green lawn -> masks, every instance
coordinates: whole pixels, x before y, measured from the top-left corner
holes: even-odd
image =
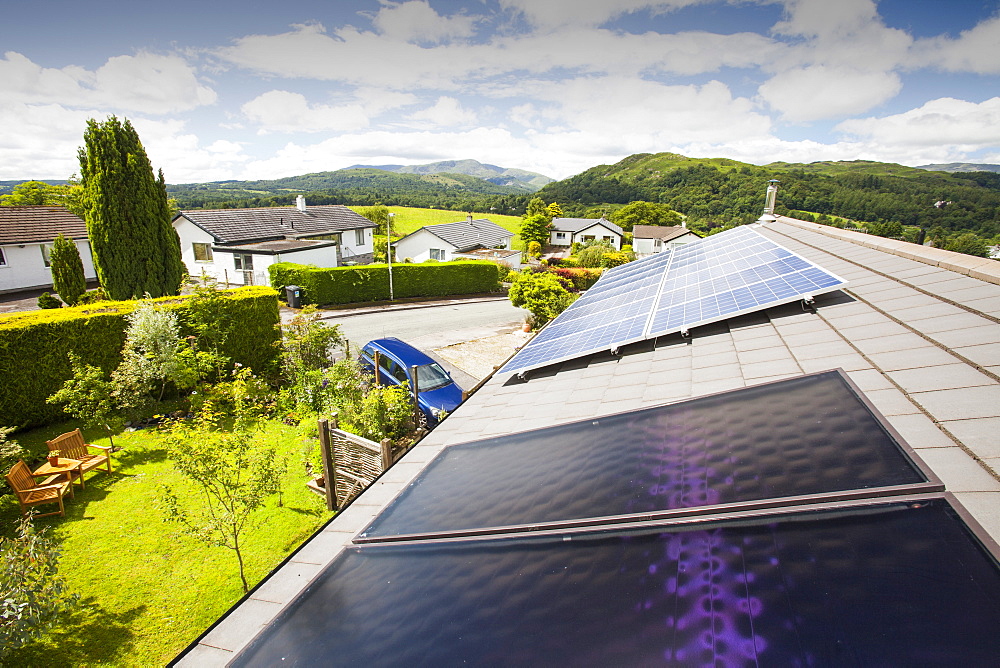
[[[455,222],[466,219],[467,213],[446,210],[393,206],[389,206],[389,211],[395,214],[392,224],[394,238],[402,237],[413,232],[426,225]],[[516,234],[511,244],[514,249],[522,249],[520,238],[518,234],[522,218],[518,216],[500,215],[489,212],[473,212],[473,218],[485,218]],[[361,206],[352,206],[352,210],[359,211],[365,208]]]
[[[36,520],[36,526],[45,526],[63,547],[59,571],[81,598],[82,606],[45,639],[25,647],[8,658],[12,666],[163,666],[243,595],[234,553],[224,548],[207,546],[180,532],[179,525],[163,522],[163,513],[156,507],[160,484],[169,483],[178,494],[185,488],[188,501],[198,496],[173,469],[162,443],[163,437],[152,429],[118,435],[114,442],[124,449],[113,455],[114,473],[90,473],[85,491],[77,487],[75,498],[66,500],[66,517],[53,516]],[[308,445],[298,429],[274,421],[267,424],[266,440],[289,458],[281,508],[276,497],[258,515],[263,521],[245,537],[248,582],[255,584],[331,516],[321,498],[306,489],[302,454]],[[15,439],[35,452],[48,439],[77,425],[61,424],[15,435]],[[4,536],[12,535],[19,508],[12,494],[0,496],[0,525]],[[87,441],[107,445],[106,438]],[[55,506],[41,506],[43,512]]]

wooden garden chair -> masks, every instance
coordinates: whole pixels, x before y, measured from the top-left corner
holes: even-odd
[[[107,446],[101,446],[90,444],[86,444],[79,428],[71,432],[64,433],[51,440],[47,441],[48,451],[58,451],[62,457],[78,460],[82,462],[80,478],[82,483],[83,474],[95,468],[105,466],[108,472],[112,471],[110,455],[111,448]],[[87,448],[93,448],[99,451],[96,455]]]
[[[71,477],[67,476],[67,480],[59,480],[63,476],[55,475],[51,476],[40,482],[36,482],[31,470],[24,461],[20,460],[6,475],[6,479],[17,497],[23,517],[27,515],[28,510],[31,506],[49,503],[58,503],[58,511],[40,514],[36,517],[55,515],[65,516],[63,498],[67,491],[71,491]]]

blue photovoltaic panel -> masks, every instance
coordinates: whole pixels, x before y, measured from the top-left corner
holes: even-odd
[[[656,337],[836,290],[846,285],[845,281],[775,243],[749,226],[741,226],[680,247],[611,269],[582,297],[544,329],[501,369],[500,373],[521,372],[605,350],[612,350],[634,342]]]

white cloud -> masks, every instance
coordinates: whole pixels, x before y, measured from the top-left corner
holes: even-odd
[[[551,30],[569,25],[575,25],[596,27],[623,15],[647,9],[657,13],[703,3],[708,0],[500,0],[501,7],[521,14],[535,27]]]
[[[410,114],[408,118],[415,121],[428,123],[433,126],[445,127],[452,126],[468,126],[478,121],[476,113],[463,107],[459,101],[452,97],[444,96],[439,98],[433,106],[421,110]]]
[[[357,104],[340,106],[310,105],[305,96],[301,94],[278,90],[274,90],[263,94],[244,104],[241,108],[242,113],[252,122],[260,126],[259,133],[284,132],[353,131],[369,126],[369,119],[363,108]]]
[[[962,32],[956,40],[946,36],[917,41],[913,49],[913,65],[941,68],[946,71],[963,72],[970,72],[982,74],[1000,74],[1000,14],[980,23],[970,30]]]
[[[384,6],[373,19],[373,26],[386,38],[405,42],[415,42],[442,43],[454,39],[467,38],[473,36],[475,19],[465,16],[442,17],[424,0],[412,0],[407,2],[395,3],[382,0]]]
[[[167,56],[141,52],[133,56],[116,56],[108,59],[104,65],[93,71],[71,65],[60,69],[41,67],[20,53],[8,52],[0,63],[0,78],[4,83],[5,100],[33,104],[55,103],[69,107],[103,107],[117,110],[156,114],[172,113],[189,110],[216,102],[216,93],[210,88],[200,83],[192,67],[181,56]]]
[[[898,145],[908,147],[930,147],[951,146],[952,150],[969,151],[995,146],[1000,140],[1000,97],[994,97],[979,104],[951,98],[941,98],[928,102],[920,107],[900,114],[879,118],[853,119],[841,122],[835,129],[849,135],[865,138],[880,145]]]
[[[867,71],[856,70],[851,68],[817,65],[788,71],[777,75],[759,87],[759,94],[772,108],[782,113],[785,119],[795,122],[800,122],[842,117],[866,111],[896,96],[902,85],[898,76],[893,72]]]

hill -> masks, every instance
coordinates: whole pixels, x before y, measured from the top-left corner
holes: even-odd
[[[167,185],[168,194],[176,200],[181,208],[207,208],[218,207],[235,208],[292,204],[297,194],[306,194],[309,202],[315,204],[393,204],[456,209],[478,208],[472,202],[481,204],[493,197],[503,207],[505,197],[524,195],[523,188],[496,184],[473,176],[453,173],[414,174],[395,173],[374,168],[353,168],[328,172],[321,172],[270,180],[248,181],[222,181],[210,183]]]
[[[470,159],[433,162],[428,164],[404,166],[400,165],[354,165],[348,169],[377,169],[396,173],[411,174],[463,174],[479,178],[494,184],[517,188],[526,193],[532,193],[555,180],[542,174],[514,168],[504,168]]]
[[[567,216],[584,215],[637,200],[660,202],[709,227],[751,222],[763,212],[764,184],[772,178],[781,181],[778,199],[778,213],[796,210],[873,222],[896,222],[928,228],[939,226],[948,231],[973,231],[988,237],[1000,233],[1000,174],[977,172],[950,174],[870,161],[799,163],[773,163],[762,167],[727,159],[696,159],[669,153],[632,155],[612,165],[599,165],[568,179],[544,186],[537,194],[546,201],[558,201]],[[950,202],[939,208],[935,203]]]
[[[919,169],[948,172],[950,173],[967,172],[975,172],[979,171],[986,172],[1000,172],[1000,165],[992,164],[958,163],[947,163],[943,164],[922,165]]]

